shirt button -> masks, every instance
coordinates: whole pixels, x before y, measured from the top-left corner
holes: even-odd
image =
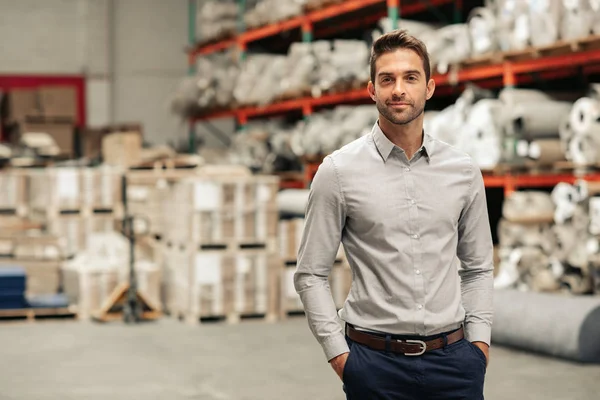
[[[419,235],[418,234],[414,234],[413,233],[412,238],[417,239],[419,238]]]
[[[424,307],[420,304],[418,306],[419,311],[420,310]]]
[[[413,199],[411,199],[411,203],[412,205],[416,204],[416,201]]]
[[[405,169],[406,171],[410,171],[411,170],[410,167],[406,167]]]
[[[420,273],[420,270],[417,270],[415,271],[417,275],[420,275],[421,271]]]

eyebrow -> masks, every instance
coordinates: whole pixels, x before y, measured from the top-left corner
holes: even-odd
[[[416,70],[408,70],[403,72],[403,75],[408,75],[412,74],[421,75],[421,73],[420,71],[415,69]],[[383,71],[379,73],[378,74],[379,77],[390,76],[394,76],[394,74],[390,72],[387,72]]]

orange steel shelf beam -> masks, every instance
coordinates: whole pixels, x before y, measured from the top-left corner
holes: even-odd
[[[537,174],[533,175],[529,174],[513,175],[509,174],[503,175],[484,175],[483,178],[485,187],[492,188],[504,188],[505,195],[508,195],[519,188],[544,187],[553,187],[562,182],[571,184],[580,179],[588,181],[600,181],[600,174],[597,173],[578,176],[573,174],[565,173],[560,174]]]
[[[365,86],[365,88],[342,93],[330,94],[315,98],[308,97],[299,99],[289,100],[261,107],[249,107],[236,110],[227,110],[219,111],[194,118],[198,121],[226,117],[238,117],[242,116],[246,118],[263,116],[283,113],[291,111],[299,111],[313,108],[314,107],[347,103],[357,101],[367,100],[370,98]]]

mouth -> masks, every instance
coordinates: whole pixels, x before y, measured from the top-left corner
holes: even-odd
[[[392,103],[388,103],[388,105],[392,107],[397,108],[405,107],[410,105],[409,103],[401,102],[394,102]]]

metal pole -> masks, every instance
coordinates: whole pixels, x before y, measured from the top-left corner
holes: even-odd
[[[399,0],[387,0],[388,12],[388,17],[390,20],[392,24],[392,29],[394,30],[399,28],[400,9],[399,4]]]
[[[196,44],[196,26],[197,4],[197,0],[188,0],[188,45],[193,49]],[[196,151],[196,138],[195,123],[191,120],[188,132],[189,138],[189,153],[194,154]],[[188,75],[193,76],[196,72],[196,68],[195,55],[190,55],[188,62]]]

